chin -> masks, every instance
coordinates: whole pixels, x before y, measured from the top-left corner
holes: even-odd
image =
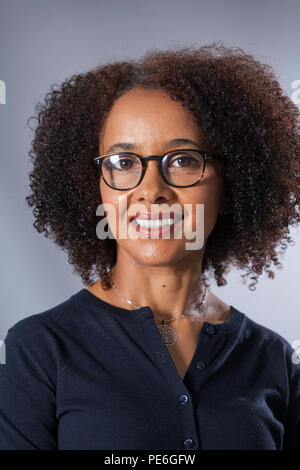
[[[168,246],[164,244],[160,246],[153,246],[153,244],[148,244],[148,246],[140,246],[138,251],[130,251],[131,256],[137,260],[139,264],[150,266],[166,266],[171,265],[183,258],[186,254],[184,247],[174,247]]]

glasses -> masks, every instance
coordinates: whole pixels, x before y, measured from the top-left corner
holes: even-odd
[[[158,167],[163,180],[168,184],[175,187],[190,187],[196,185],[201,179],[205,170],[206,162],[210,159],[224,160],[224,156],[209,153],[201,150],[187,149],[181,150],[175,150],[167,153],[162,156],[147,156],[143,157],[137,154],[130,152],[122,152],[115,154],[107,154],[94,158],[94,163],[98,168],[106,184],[113,189],[123,191],[132,189],[140,184],[145,174],[146,168],[146,162],[150,160],[156,160],[158,163]]]

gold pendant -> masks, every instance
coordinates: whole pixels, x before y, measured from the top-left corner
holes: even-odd
[[[165,324],[164,320],[162,324],[158,326],[159,331],[166,346],[170,346],[174,345],[177,341],[177,335],[175,330],[170,326]]]

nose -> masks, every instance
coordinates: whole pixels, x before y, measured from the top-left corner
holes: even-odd
[[[135,189],[137,192],[138,198],[139,200],[144,199],[152,203],[159,199],[168,199],[172,197],[173,192],[172,187],[165,182],[159,170],[158,163],[159,162],[151,160],[146,162],[146,168],[144,176],[141,182]]]

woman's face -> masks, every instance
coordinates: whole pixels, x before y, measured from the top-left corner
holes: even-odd
[[[166,238],[162,237],[148,238],[139,234],[131,239],[130,215],[136,215],[136,211],[130,212],[133,207],[142,207],[144,212],[159,211],[160,204],[164,209],[175,204],[179,207],[184,218],[180,223],[184,224],[189,219],[193,231],[199,230],[199,219],[196,227],[196,204],[204,204],[204,227],[200,227],[204,236],[204,244],[200,251],[204,249],[206,241],[213,229],[218,216],[218,211],[223,201],[223,176],[222,163],[215,160],[208,160],[202,179],[196,185],[184,188],[172,187],[165,182],[159,172],[157,161],[151,160],[147,162],[146,172],[142,181],[137,187],[122,192],[111,188],[100,177],[100,191],[103,205],[107,213],[108,221],[117,243],[118,258],[121,250],[131,257],[139,264],[155,266],[168,265],[196,255],[194,250],[186,249],[186,244],[194,240],[185,237],[184,228],[181,237],[176,238],[171,234]],[[114,102],[101,131],[99,154],[111,153],[110,147],[117,143],[129,143],[133,146],[130,151],[142,156],[153,155],[162,155],[169,151],[186,148],[212,151],[200,129],[193,120],[190,112],[182,107],[180,103],[171,99],[160,90],[136,87],[123,95]],[[124,220],[129,231],[126,238],[119,237],[119,220]],[[179,145],[168,145],[168,142],[175,139],[188,139],[192,141]],[[126,151],[121,146],[113,152]]]

